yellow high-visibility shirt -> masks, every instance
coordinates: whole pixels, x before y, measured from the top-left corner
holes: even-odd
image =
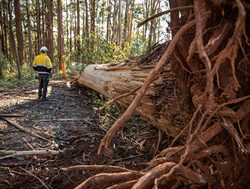
[[[52,64],[49,57],[45,53],[41,53],[41,54],[35,57],[32,65],[34,69],[34,70],[38,71],[39,74],[47,74],[51,73],[52,68]]]

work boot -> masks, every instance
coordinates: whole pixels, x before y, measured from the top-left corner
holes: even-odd
[[[48,101],[47,97],[42,97],[42,101]]]

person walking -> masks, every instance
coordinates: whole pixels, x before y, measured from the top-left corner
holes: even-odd
[[[50,75],[52,70],[52,64],[49,57],[47,55],[48,50],[47,47],[43,46],[40,50],[40,54],[34,58],[33,64],[32,65],[34,70],[37,71],[39,80],[38,97],[38,99],[41,99],[46,100],[47,90],[48,84],[50,79]]]

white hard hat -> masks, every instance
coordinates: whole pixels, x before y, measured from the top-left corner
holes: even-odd
[[[48,50],[46,46],[42,46],[44,47],[41,47],[40,52],[48,52]]]

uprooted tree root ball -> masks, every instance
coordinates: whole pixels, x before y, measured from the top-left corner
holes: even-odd
[[[183,0],[181,1],[170,1],[170,6],[173,11],[168,11],[171,15],[171,29],[174,37],[169,43],[165,51],[142,85],[133,101],[126,111],[114,124],[104,137],[97,152],[101,155],[109,146],[113,137],[131,115],[152,82],[160,77],[164,77],[164,67],[170,64],[175,73],[175,89],[185,94],[186,113],[190,115],[188,120],[184,120],[186,124],[175,138],[171,145],[160,153],[149,162],[148,168],[140,171],[129,170],[122,168],[112,167],[84,166],[79,169],[94,169],[102,172],[89,178],[76,188],[94,188],[123,189],[127,188],[138,189],[152,188],[156,189],[167,188],[221,188],[225,189],[232,188],[248,188],[250,184],[249,162],[250,144],[250,132],[249,128],[250,122],[250,43],[249,39],[250,33],[250,6],[249,1],[237,0],[232,1],[208,0]],[[165,82],[161,82],[161,86],[158,85],[161,97],[164,98],[164,88]],[[172,111],[177,111],[173,106]],[[175,127],[174,121],[172,127]]]

